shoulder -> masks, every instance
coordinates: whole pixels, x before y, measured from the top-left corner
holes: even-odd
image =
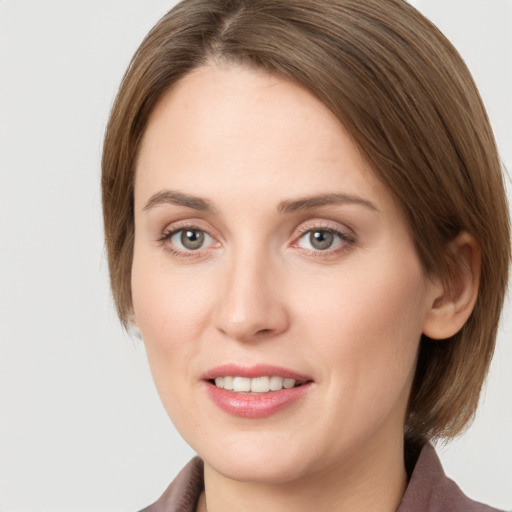
[[[496,509],[470,499],[463,493],[456,483],[446,476],[434,448],[430,443],[426,443],[421,449],[415,465],[405,494],[397,512],[501,512]]]
[[[141,512],[195,512],[197,502],[204,487],[203,474],[203,463],[200,458],[195,457],[184,467],[165,491],[162,495],[156,502],[140,511]]]

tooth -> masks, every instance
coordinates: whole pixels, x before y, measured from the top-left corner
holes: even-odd
[[[270,381],[269,377],[263,376],[264,377],[252,378],[251,381],[251,391],[254,392],[268,392],[270,389]]]
[[[270,378],[269,387],[270,385],[270,390],[275,391],[281,390],[283,386],[283,378],[277,376],[273,376]]]
[[[295,385],[295,381],[294,379],[286,378],[284,379],[283,380],[283,387],[286,389],[293,388]]]
[[[240,377],[234,377],[233,382],[233,390],[236,392],[249,392],[251,389],[251,380],[250,378]]]
[[[229,390],[233,390],[233,377],[231,376],[225,376],[223,379],[223,385],[224,389]]]
[[[276,376],[269,377],[265,376],[253,378],[227,376],[219,377],[215,378],[215,385],[220,388],[237,392],[250,392],[265,393],[271,391],[278,391],[282,389],[288,389],[293,388],[296,384],[295,379],[287,378]]]

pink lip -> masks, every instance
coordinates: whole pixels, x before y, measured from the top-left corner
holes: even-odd
[[[212,380],[221,376],[238,376],[250,378],[265,376],[278,376],[284,378],[290,378],[299,381],[307,381],[312,380],[309,376],[300,374],[294,371],[278,366],[264,364],[260,364],[247,367],[234,364],[227,364],[219,366],[207,371],[201,378],[204,380]]]
[[[246,418],[264,418],[276,413],[296,402],[306,394],[314,384],[309,377],[284,368],[266,365],[258,365],[247,367],[229,364],[217,367],[205,373],[203,378],[208,396],[220,409],[234,416]],[[251,378],[263,376],[278,376],[304,382],[302,385],[293,388],[259,394],[244,393],[229,391],[215,386],[211,381],[219,376],[238,376]]]

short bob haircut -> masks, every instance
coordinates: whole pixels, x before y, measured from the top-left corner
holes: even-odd
[[[204,65],[229,64],[246,66],[268,72],[302,85],[322,101],[346,128],[379,179],[390,190],[405,217],[426,275],[441,277],[446,283],[459,269],[446,247],[461,230],[472,234],[480,245],[482,259],[480,289],[475,307],[465,326],[448,341],[422,338],[415,377],[409,402],[405,435],[415,439],[451,438],[460,433],[473,417],[492,356],[507,283],[510,260],[510,240],[508,210],[499,157],[486,112],[471,75],[456,50],[439,30],[404,0],[184,0],[163,17],[149,33],[134,56],[122,82],[106,130],[102,163],[102,188],[105,236],[113,295],[123,326],[129,326],[132,303],[130,282],[134,237],[134,173],[139,146],[149,118],[162,95],[192,70]]]

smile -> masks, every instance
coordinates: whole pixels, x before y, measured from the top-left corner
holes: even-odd
[[[264,364],[254,365],[249,367],[232,364],[228,364],[211,369],[205,373],[202,378],[207,396],[218,408],[232,416],[249,419],[264,418],[275,414],[302,400],[316,387],[315,383],[310,377],[286,368]]]
[[[273,391],[279,391],[283,389],[290,389],[302,385],[304,382],[299,381],[292,378],[285,378],[278,376],[262,376],[253,378],[238,376],[221,376],[214,379],[214,383],[216,387],[237,393],[267,393]]]

